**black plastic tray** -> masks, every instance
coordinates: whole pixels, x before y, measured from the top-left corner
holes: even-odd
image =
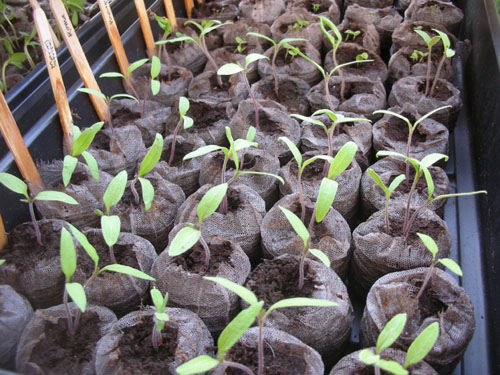
[[[471,56],[465,70],[467,81],[463,81],[463,71],[459,72],[456,84],[462,91],[466,100],[450,142],[450,158],[446,170],[450,178],[452,189],[459,192],[471,191],[480,188],[489,188],[489,204],[485,198],[469,197],[449,200],[445,208],[445,215],[453,240],[452,256],[461,263],[465,275],[460,282],[467,291],[474,305],[477,325],[474,337],[460,364],[454,372],[454,375],[499,374],[499,348],[496,344],[498,337],[498,327],[495,323],[496,312],[500,305],[485,286],[484,279],[498,281],[500,276],[495,274],[494,238],[490,234],[496,226],[480,225],[479,200],[483,208],[498,207],[500,201],[495,196],[496,190],[494,184],[500,170],[495,164],[500,165],[499,154],[491,150],[487,155],[495,155],[496,159],[480,160],[480,186],[476,186],[473,151],[473,140],[476,146],[488,145],[488,139],[493,140],[495,134],[489,138],[477,124],[483,123],[485,114],[479,110],[487,103],[491,103],[490,124],[494,131],[498,132],[493,126],[500,110],[500,106],[495,107],[500,91],[500,71],[496,57],[480,60]],[[62,136],[55,106],[50,92],[51,104],[43,109],[43,116],[35,116],[28,112],[25,140],[34,159],[38,161],[49,161],[56,158],[62,158]],[[488,23],[477,19],[494,5],[493,0],[469,0],[462,8],[467,13],[463,36],[472,40],[475,49],[492,51],[486,44],[493,41],[489,35]],[[76,78],[71,86],[66,86],[72,110],[86,120],[75,119],[75,123],[82,126],[90,126],[97,118],[87,96],[76,92],[81,84]],[[28,219],[27,208],[18,202],[18,197],[2,188],[0,207],[7,230],[17,224]],[[144,45],[138,22],[121,35],[130,61],[144,57]],[[97,74],[118,69],[110,47],[96,59],[100,45],[89,50],[92,67]],[[108,95],[122,90],[120,81],[109,80],[98,80],[102,90]],[[0,170],[18,173],[9,154],[0,159]],[[483,209],[481,213],[482,220],[496,220],[494,224],[499,223],[493,212]],[[491,88],[490,99],[484,102],[484,84]],[[153,5],[153,9],[161,13],[163,6],[157,0]],[[356,344],[358,329],[354,326],[351,343]],[[481,240],[487,252],[481,253]],[[463,70],[465,65],[458,63],[457,68]],[[180,10],[182,5],[180,0],[176,5]],[[5,155],[4,149],[0,149],[0,155]]]

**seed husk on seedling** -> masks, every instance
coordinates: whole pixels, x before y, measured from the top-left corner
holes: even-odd
[[[428,95],[430,86],[430,77],[432,50],[433,46],[437,44],[440,40],[440,35],[431,37],[419,27],[413,29],[424,41],[427,47],[427,65],[426,80],[426,84],[424,94],[426,96]]]
[[[222,151],[225,155],[221,173],[221,184],[226,183],[225,176],[228,161],[233,160],[235,167],[235,174],[227,181],[228,185],[230,184],[240,176],[245,175],[262,175],[271,176],[279,180],[284,185],[284,180],[280,177],[271,173],[254,171],[241,171],[240,160],[244,161],[244,156],[245,150],[251,147],[258,147],[257,143],[253,141],[256,134],[256,129],[251,125],[247,134],[246,139],[239,139],[233,140],[230,128],[226,126],[226,135],[230,146],[229,148],[216,145],[211,145],[203,146],[196,150],[191,152],[184,156],[183,161],[198,157],[217,151]],[[228,210],[227,205],[227,196],[225,195],[221,205],[220,213],[227,214]],[[237,156],[239,151],[242,152],[241,156]]]
[[[431,324],[424,330],[418,336],[409,347],[407,353],[404,366],[397,362],[384,360],[380,356],[381,351],[390,347],[402,333],[407,321],[407,313],[401,313],[392,317],[378,336],[376,344],[376,351],[374,354],[371,349],[365,349],[360,352],[358,358],[361,362],[369,366],[373,366],[377,375],[381,375],[381,370],[388,372],[394,375],[405,375],[409,374],[408,367],[417,364],[425,358],[434,345],[439,335],[439,323],[435,322]]]
[[[347,42],[350,36],[352,37],[352,41],[354,41],[361,33],[361,31],[359,30],[354,31],[352,30],[347,30],[343,33],[346,34],[345,41]]]
[[[179,114],[179,120],[174,130],[172,140],[168,165],[171,166],[174,159],[175,150],[176,144],[176,138],[178,133],[182,126],[185,131],[193,126],[193,119],[187,115],[187,111],[189,110],[190,104],[188,99],[182,96],[181,96],[179,100],[178,108]]]
[[[117,264],[112,264],[99,268],[99,257],[97,252],[82,232],[70,224],[68,224],[71,233],[89,256],[94,263],[94,270],[91,276],[82,284],[70,281],[76,270],[77,260],[73,239],[69,231],[64,227],[61,232],[60,249],[60,258],[61,268],[65,276],[65,288],[63,298],[67,319],[68,329],[70,336],[74,336],[78,328],[81,313],[85,312],[87,304],[87,300],[85,292],[91,282],[102,273],[106,271],[119,273],[146,280],[155,281],[155,279],[146,274],[141,271],[129,266]],[[68,299],[68,295],[78,307],[74,319],[69,308]]]
[[[78,161],[77,157],[81,155],[85,161],[93,178],[98,182],[99,180],[99,173],[97,161],[95,159],[90,153],[86,151],[92,142],[95,136],[101,129],[105,122],[98,122],[82,132],[78,127],[73,125],[73,140],[70,153],[64,157],[62,175],[64,186],[68,185],[71,179],[73,173],[77,165]]]
[[[236,44],[237,42],[237,48],[236,46],[235,52],[242,54],[246,49],[245,45],[247,44],[247,41],[237,36],[235,39]]]
[[[137,205],[139,205],[140,199],[135,187],[136,182],[139,181],[141,185],[143,199],[145,206],[145,211],[148,211],[151,207],[154,196],[154,188],[151,182],[145,178],[143,176],[150,172],[160,160],[163,149],[163,139],[161,135],[157,133],[153,144],[141,163],[138,172],[131,183],[130,187]]]
[[[106,208],[106,214],[99,210],[95,210],[96,215],[101,216],[101,228],[104,239],[109,248],[109,252],[111,260],[115,264],[117,263],[114,254],[113,247],[116,243],[120,234],[121,225],[121,221],[118,215],[110,215],[110,211],[112,207],[119,203],[123,195],[127,182],[127,171],[122,171],[111,180],[103,196],[103,201]]]
[[[30,216],[35,232],[37,242],[41,247],[43,245],[39,228],[34,211],[34,205],[35,201],[56,201],[71,205],[78,205],[78,202],[73,198],[65,193],[57,191],[42,191],[35,195],[29,193],[27,184],[16,176],[6,173],[0,173],[0,183],[10,190],[25,197],[25,198],[20,201],[28,204]]]
[[[193,20],[189,20],[184,23],[185,26],[189,25],[193,25],[199,30],[199,34],[197,37],[193,37],[177,32],[176,34],[176,38],[171,39],[163,40],[156,42],[157,45],[161,45],[167,43],[183,43],[181,42],[191,43],[192,42],[196,44],[207,58],[214,71],[216,72],[218,71],[218,67],[215,61],[209,52],[206,43],[205,36],[210,32],[218,28],[233,23],[231,22],[227,22],[223,23],[218,20],[212,20],[208,21],[204,20],[200,24]],[[218,86],[222,88],[223,84],[221,77],[217,75]]]
[[[273,56],[271,60],[271,67],[274,79],[274,90],[277,100],[279,97],[279,86],[278,77],[276,71],[276,59],[278,55],[279,50],[287,44],[289,45],[296,42],[306,42],[306,39],[298,38],[285,38],[278,42],[276,42],[272,39],[262,34],[254,32],[249,32],[245,35],[257,37],[265,40],[270,43],[274,46],[274,51]]]
[[[162,293],[156,288],[152,288],[150,292],[151,298],[156,311],[154,315],[154,322],[155,324],[152,331],[152,344],[155,351],[158,351],[159,347],[162,343],[162,332],[165,326],[165,323],[169,321],[169,317],[166,311],[166,307],[168,300],[168,293],[163,297]]]
[[[250,306],[249,308],[254,308],[259,311],[257,312],[258,334],[258,371],[257,375],[263,375],[264,364],[263,336],[262,332],[265,322],[270,313],[276,309],[290,307],[305,307],[309,306],[316,307],[334,307],[339,304],[328,300],[300,297],[286,299],[276,302],[267,309],[264,308],[264,301],[259,301],[254,293],[243,286],[223,278],[217,277],[205,277],[203,278],[215,282],[236,294]],[[254,310],[252,310],[244,316],[248,319],[248,326],[254,323],[255,317],[253,316]],[[236,342],[232,342],[236,334],[231,340],[224,335],[227,350]],[[249,311],[248,309],[243,311]],[[227,345],[229,342],[231,345]]]
[[[187,225],[176,234],[169,247],[169,255],[171,257],[180,255],[191,249],[199,240],[205,252],[205,267],[208,269],[210,260],[210,250],[206,241],[203,237],[201,230],[203,221],[211,216],[217,209],[226,195],[228,187],[228,183],[222,183],[224,184],[216,185],[207,191],[200,201],[197,207],[198,223],[195,225]]]
[[[259,129],[259,118],[258,105],[250,86],[247,75],[250,70],[249,65],[258,60],[263,59],[270,59],[263,55],[255,53],[251,53],[245,57],[245,63],[244,67],[239,63],[229,63],[222,66],[218,69],[217,74],[218,76],[223,75],[231,75],[241,73],[250,96],[254,107],[256,124],[256,128]]]

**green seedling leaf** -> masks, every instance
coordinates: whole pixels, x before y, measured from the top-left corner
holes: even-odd
[[[145,178],[139,177],[138,179],[141,185],[142,191],[142,195],[145,206],[145,211],[147,211],[151,208],[154,197],[154,188],[151,182]]]
[[[166,306],[166,302],[164,307],[164,304],[165,300],[167,299],[168,293],[167,294],[165,299],[164,299],[162,294],[158,289],[154,288],[150,290],[150,292],[153,303],[155,307],[158,312],[164,312]]]
[[[243,71],[244,70],[243,67],[240,66],[234,63],[229,63],[220,67],[217,72],[218,75],[231,75],[239,73]]]
[[[446,267],[451,271],[459,276],[463,276],[463,272],[462,272],[461,268],[456,262],[449,258],[443,258],[438,260],[438,262],[442,264]]]
[[[303,159],[301,154],[297,147],[291,140],[286,137],[279,137],[277,142],[283,141],[287,145],[295,159],[297,163],[299,168],[303,167],[302,166]]]
[[[225,355],[240,338],[248,328],[252,325],[256,318],[263,308],[264,304],[264,301],[260,301],[241,311],[224,329],[218,339],[217,345],[218,347],[218,357],[222,359]]]
[[[321,261],[325,266],[330,267],[331,263],[329,259],[326,254],[322,251],[318,249],[309,249],[309,252]]]
[[[439,322],[434,322],[428,326],[425,330],[420,333],[418,337],[414,340],[408,349],[406,360],[404,366],[406,368],[415,364],[423,360],[427,355],[430,351],[434,345],[439,335]]]
[[[379,359],[375,365],[376,366],[385,371],[389,372],[394,375],[407,375],[409,372],[401,366],[398,362]]]
[[[235,283],[224,278],[218,277],[205,277],[203,278],[217,283],[226,288],[237,295],[243,300],[251,306],[258,303],[257,298],[254,293],[243,286]]]
[[[429,47],[430,42],[431,38],[427,33],[419,29],[416,29],[415,27],[414,32],[416,33],[422,38],[428,47]]]
[[[391,183],[388,189],[388,193],[390,196],[405,179],[406,178],[404,174],[400,174],[402,175],[397,176]]]
[[[78,159],[70,155],[66,155],[64,158],[63,165],[63,169],[62,173],[63,181],[64,186],[67,186],[69,183],[73,173],[77,165],[78,161]]]
[[[433,260],[438,252],[438,247],[434,240],[429,236],[421,233],[417,233],[417,235],[424,244],[428,250],[433,254]]]
[[[159,92],[161,88],[161,83],[157,80],[153,79],[152,81],[151,79],[151,90],[153,95],[157,95]]]
[[[81,311],[83,313],[85,312],[87,303],[86,295],[83,286],[80,284],[75,282],[73,283],[66,283],[65,286],[66,291],[73,301]]]
[[[249,171],[242,171],[244,172],[239,172],[239,174],[240,176],[245,175],[255,175],[270,176],[275,178],[283,185],[285,184],[284,179],[277,175],[270,173],[265,172]]]
[[[154,42],[156,43],[154,44],[159,45],[169,43],[189,42],[195,42],[195,41],[192,37],[185,35],[183,35],[178,37],[161,41]]]
[[[4,264],[6,261],[7,260],[1,259],[0,260],[0,266]]]
[[[141,163],[139,170],[138,177],[141,177],[150,172],[158,162],[160,160],[163,149],[163,139],[161,135],[157,133],[153,144]]]
[[[487,191],[483,190],[479,191],[477,191],[464,193],[460,193],[446,194],[438,196],[432,199],[432,201],[454,197],[468,196],[480,194],[487,194]]]
[[[304,122],[309,123],[320,126],[327,132],[328,130],[326,126],[320,121],[311,117],[308,117],[297,114],[291,114],[290,117],[298,119],[303,121]],[[317,113],[313,114],[314,115]]]
[[[305,247],[307,246],[310,236],[310,235],[307,229],[300,219],[299,217],[298,217],[292,212],[287,209],[282,207],[283,206],[279,206],[280,210],[284,213],[287,219],[299,237],[303,240],[304,246]]]
[[[374,181],[384,192],[386,196],[390,194],[389,191],[385,185],[380,178],[380,177],[374,170],[370,169],[368,169],[367,172]]]
[[[169,321],[169,315],[165,313],[161,313],[157,312],[155,314],[156,319],[162,321],[162,322],[166,322]]]
[[[302,168],[304,169],[310,164],[316,161],[317,160],[323,160],[329,163],[330,164],[332,163],[333,159],[332,157],[325,155],[316,155],[308,159],[303,163]]]
[[[118,72],[105,72],[107,73],[103,73],[98,77],[101,78],[117,78],[126,79],[126,77],[122,74]]]
[[[110,97],[109,100],[110,101],[117,99],[123,98],[124,99],[130,99],[136,101],[138,103],[139,103],[138,99],[131,95],[125,94],[117,94]]]
[[[424,167],[421,169],[423,170],[425,179],[427,184],[428,192],[428,201],[430,201],[432,200],[432,196],[434,193],[435,187],[432,176],[428,168]]]
[[[338,187],[338,183],[336,181],[325,178],[323,178],[320,187],[316,204],[316,214],[315,219],[317,223],[322,222],[325,217],[328,213],[333,202],[335,198]]]
[[[407,317],[407,313],[403,313],[393,316],[391,319],[385,326],[378,336],[376,345],[377,353],[375,354],[379,354],[382,350],[390,347],[397,339],[400,335],[403,330],[406,323]]]
[[[196,150],[185,155],[183,159],[184,161],[197,157],[205,155],[214,151],[222,150],[226,149],[222,147],[215,145],[206,145],[208,146],[203,146]]]
[[[266,315],[269,315],[272,311],[280,308],[297,307],[336,307],[338,304],[334,302],[322,299],[309,298],[303,297],[292,298],[286,299],[279,301],[274,304],[267,310]]]
[[[13,175],[6,173],[0,173],[0,183],[4,185],[5,187],[14,192],[22,195],[29,199],[28,191],[28,187],[26,183],[17,177]]]
[[[404,116],[394,112],[387,110],[377,110],[372,113],[374,114],[385,114],[393,116],[398,118],[402,120],[407,124],[410,129],[413,128],[413,127],[409,119]]]
[[[307,42],[307,40],[302,38],[284,38],[277,44],[279,45],[283,45],[298,42]]]
[[[160,60],[157,56],[153,56],[152,58],[151,71],[150,70],[151,78],[153,79],[157,78],[159,76],[161,69],[161,64]]]
[[[449,38],[447,34],[441,31],[436,29],[431,29],[438,34],[441,39],[443,44],[444,50],[449,49],[451,45]]]
[[[176,368],[177,374],[182,375],[188,375],[202,373],[206,372],[213,369],[219,365],[219,361],[207,355],[202,355],[191,360],[187,362]]]
[[[81,131],[79,127],[74,125],[72,125],[73,134],[73,138],[74,140],[78,138],[81,135]]]
[[[199,203],[197,209],[197,213],[200,223],[205,219],[211,216],[219,206],[222,200],[226,194],[228,187],[228,183],[224,183],[213,187],[208,190],[202,198]]]
[[[174,238],[171,243],[169,247],[169,253],[168,253],[171,257],[180,255],[184,253],[191,248],[197,243],[201,236],[201,232],[200,231],[189,226],[186,226],[179,231]]]
[[[320,28],[323,33],[327,38],[331,44],[334,48],[342,41],[342,36],[336,26],[329,20],[325,17],[321,16],[320,19]],[[336,38],[336,39],[327,31],[325,25],[331,30],[333,31]]]
[[[111,247],[117,242],[120,232],[121,222],[119,217],[115,215],[109,216],[103,215],[105,216],[101,216],[101,227],[103,236],[107,245]]]
[[[328,174],[328,179],[334,179],[347,169],[353,160],[358,148],[357,144],[351,141],[345,143],[334,158],[330,166]]]
[[[179,100],[179,107],[178,105],[179,110],[179,114],[183,116],[186,115],[188,110],[189,110],[190,104],[188,99],[183,96],[181,96]]]
[[[99,174],[98,165],[96,160],[89,152],[85,151],[80,155],[84,158],[84,159],[89,169],[92,176],[96,182],[99,182]]]
[[[138,68],[143,65],[149,61],[149,59],[145,58],[134,62],[130,64],[128,70],[127,69],[128,75],[129,75]],[[153,58],[153,65],[154,63],[154,57],[156,57],[155,55]]]
[[[76,254],[74,246],[73,240],[70,234],[66,229],[67,228],[62,228],[60,242],[60,258],[61,268],[66,278],[66,283],[68,283],[75,272],[77,263],[76,258]]]
[[[277,45],[275,41],[272,39],[262,34],[254,32],[249,32],[245,35],[250,36],[252,36],[260,38],[265,40],[275,46]]]
[[[242,149],[246,149],[252,147],[258,147],[258,144],[255,142],[249,141],[245,139],[238,139],[234,141],[234,149],[236,152],[242,150]]]
[[[156,281],[154,278],[148,275],[141,271],[129,266],[117,264],[111,264],[104,267],[100,270],[100,273],[106,271],[114,272],[124,274],[141,279],[147,280],[150,281]]]
[[[12,54],[9,58],[9,62],[11,63],[15,63],[22,64],[26,59],[26,55],[22,52]],[[22,65],[20,65],[21,67],[22,69]]]
[[[77,91],[91,95],[93,95],[101,98],[105,100],[106,101],[107,99],[105,95],[99,91],[94,90],[86,88],[79,88]]]
[[[415,122],[414,127],[415,127],[420,123],[435,113],[441,110],[449,108],[452,108],[451,104],[446,106],[443,106],[433,110],[429,112],[420,118],[416,121]]]
[[[71,153],[72,156],[78,156],[82,154],[89,147],[93,140],[96,134],[103,128],[104,122],[99,122],[86,129],[76,138],[73,143]]]
[[[361,362],[369,366],[374,365],[380,358],[380,356],[375,354],[369,349],[365,349],[359,352],[358,358]]]
[[[192,127],[194,123],[192,118],[188,116],[183,116],[183,128],[184,130],[188,129]]]
[[[433,153],[425,156],[420,162],[421,167],[429,168],[431,166],[442,159],[446,161],[448,161],[448,156],[443,154],[437,153]]]
[[[394,157],[401,158],[408,161],[415,169],[417,171],[421,170],[420,169],[420,163],[418,160],[411,158],[407,157],[404,155],[400,153],[389,151],[379,151],[376,155],[377,157],[386,156],[390,156]]]
[[[103,196],[103,201],[106,207],[108,215],[111,207],[115,205],[119,202],[123,195],[126,186],[127,180],[127,171],[121,171],[118,175],[113,178],[109,184]]]
[[[96,269],[97,268],[99,261],[99,257],[97,252],[93,246],[90,243],[84,234],[71,224],[66,224],[68,225],[73,235],[81,246],[83,247],[86,252],[93,261],[95,265]]]
[[[255,53],[251,53],[245,57],[245,69],[254,62],[262,59],[266,59],[269,60],[269,58],[268,57],[261,54]]]
[[[73,198],[67,194],[62,192],[54,191],[41,191],[35,198],[36,200],[47,201],[56,201],[72,205],[78,205],[78,202]]]
[[[254,126],[250,126],[247,133],[245,140],[249,142],[253,142],[255,138],[256,134],[256,128]],[[257,147],[256,145],[255,147]]]

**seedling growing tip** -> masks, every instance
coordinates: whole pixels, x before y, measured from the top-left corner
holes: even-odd
[[[164,298],[162,294],[157,288],[153,288],[150,292],[151,298],[156,311],[154,315],[154,320],[155,324],[152,331],[152,344],[155,351],[158,351],[159,347],[162,343],[162,332],[166,324],[169,320],[169,316],[166,312],[166,307],[168,300],[168,293],[165,294]]]

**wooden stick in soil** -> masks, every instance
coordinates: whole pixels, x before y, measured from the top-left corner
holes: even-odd
[[[149,58],[152,58],[156,53],[156,48],[154,38],[152,32],[151,27],[144,2],[144,0],[134,0],[139,19],[146,46],[147,53]]]
[[[119,33],[109,2],[106,0],[97,0],[103,19],[109,37],[115,54],[115,57],[118,63],[120,71],[124,76],[128,76],[128,72],[129,64]]]
[[[67,97],[62,77],[60,70],[54,45],[50,36],[49,25],[46,15],[40,7],[35,7],[33,11],[33,17],[39,38],[47,68],[60,120],[64,136],[64,145],[67,152],[71,150],[73,136],[73,132],[72,128],[73,124],[72,116]]]
[[[43,184],[41,178],[30,154],[26,146],[15,121],[2,93],[0,91],[0,132],[14,158],[17,166],[24,180],[26,181],[31,192],[35,194],[43,190]]]
[[[8,242],[7,236],[5,230],[1,214],[0,217],[0,251],[4,249]]]
[[[49,23],[49,28],[50,32],[53,42],[55,49],[57,49],[60,47],[60,43],[58,38],[55,33],[51,25]],[[39,8],[40,6],[37,0],[30,0],[30,4],[33,10],[36,8]]]
[[[189,19],[192,17],[192,11],[194,7],[194,5],[193,0],[184,0],[186,11],[187,15]]]
[[[173,31],[175,31],[177,28],[177,24],[175,12],[172,2],[172,0],[164,0],[164,5],[166,10],[166,14],[171,26]]]
[[[49,2],[52,12],[69,51],[70,51],[71,55],[81,78],[86,88],[99,92],[101,92],[76,34],[66,10],[64,6],[60,0],[49,0]],[[106,121],[107,117],[107,105],[105,100],[95,95],[88,95],[98,116],[101,121]]]

